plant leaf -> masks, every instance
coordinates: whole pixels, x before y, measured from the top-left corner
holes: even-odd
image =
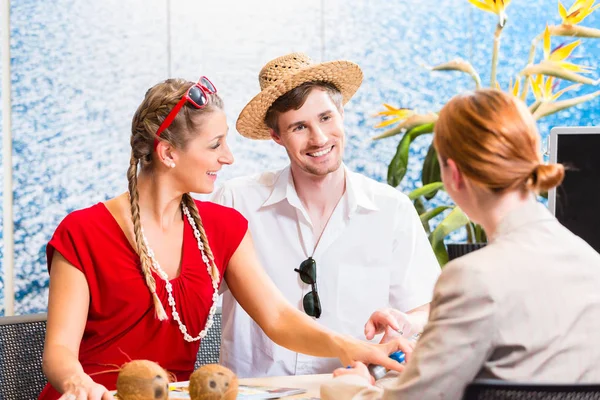
[[[432,233],[432,242],[443,241],[446,236],[470,222],[468,217],[464,213],[457,205],[453,209],[436,228]]]
[[[465,225],[465,226],[467,233],[467,243],[471,244],[475,242],[475,238],[474,240],[475,234],[474,222],[470,222]]]
[[[447,264],[449,260],[449,256],[447,250],[443,241],[439,242],[433,243],[431,245],[434,253],[439,264],[442,269],[445,264]]]
[[[454,208],[434,230],[430,236],[430,242],[436,256],[441,266],[445,265],[448,261],[448,255],[444,243],[444,239],[452,232],[460,228],[469,223],[469,219],[462,211],[459,207],[455,206]]]
[[[433,132],[434,123],[429,124],[425,124],[414,127],[407,132],[405,134],[398,145],[396,153],[393,158],[388,167],[387,183],[396,188],[400,184],[407,170],[410,146],[410,143],[417,137],[421,135]]]
[[[413,203],[416,210],[419,216],[420,215],[421,216],[427,212],[422,199],[421,197],[415,199]],[[421,217],[421,221],[423,226],[425,230],[428,235],[432,232],[431,231],[428,220],[423,220]]]
[[[422,223],[425,223],[429,221],[446,210],[451,208],[454,206],[438,206],[421,214],[420,217]]]
[[[409,193],[408,196],[410,200],[414,200],[419,197],[428,195],[435,192],[444,187],[442,182],[435,182],[416,189]]]
[[[480,224],[475,224],[475,243],[483,243],[487,242],[487,236],[483,228]]]
[[[419,215],[423,214],[427,211],[423,202],[421,198],[416,198],[413,203],[417,212]]]
[[[427,154],[423,163],[422,172],[422,180],[423,186],[427,185],[434,182],[441,182],[441,174],[440,167],[437,155],[435,148],[432,143],[429,148]],[[437,191],[436,191],[431,194],[424,197],[428,200],[430,200],[436,195]]]
[[[397,187],[405,176],[408,164],[410,144],[412,140],[411,136],[407,131],[398,144],[396,152],[388,167],[387,181],[390,186]]]

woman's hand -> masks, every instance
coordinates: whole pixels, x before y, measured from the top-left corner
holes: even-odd
[[[364,329],[365,337],[370,341],[376,334],[385,333],[380,343],[385,343],[395,337],[401,336],[407,338],[412,337],[423,329],[423,325],[418,317],[414,317],[409,314],[404,313],[392,308],[385,308],[374,312],[367,322]]]
[[[95,383],[88,375],[83,379],[76,375],[75,377],[69,378],[63,387],[66,389],[62,396],[58,400],[115,400],[114,396],[102,385]]]
[[[358,340],[348,336],[344,336],[340,347],[339,358],[344,365],[348,366],[352,366],[354,362],[359,361],[368,364],[372,364],[381,365],[387,369],[400,372],[404,369],[403,365],[394,360],[389,357],[390,354],[397,351],[401,351],[405,353],[406,359],[408,362],[413,350],[415,344],[402,337],[391,338],[387,343],[375,344]]]
[[[339,368],[333,371],[333,376],[335,377],[343,375],[357,375],[367,379],[368,382],[373,385],[375,382],[374,376],[371,376],[365,364],[361,362],[354,362],[346,368]]]

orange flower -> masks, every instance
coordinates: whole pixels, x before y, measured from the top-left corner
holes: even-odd
[[[536,100],[543,102],[549,102],[557,100],[561,96],[568,91],[576,89],[580,87],[580,84],[575,84],[567,87],[555,93],[553,91],[559,83],[554,81],[554,77],[551,76],[546,79],[543,75],[535,75],[535,78],[529,76],[529,81],[533,91]]]
[[[374,115],[375,117],[380,116],[389,116],[394,118],[387,119],[375,125],[374,128],[380,128],[388,126],[396,123],[405,119],[414,114],[412,110],[405,108],[396,108],[388,104],[384,103],[383,106],[387,109]]]
[[[521,81],[519,77],[518,76],[515,80],[514,85],[511,77],[508,88],[506,92],[511,94],[516,97],[518,97],[520,89],[520,81]],[[498,90],[502,90],[501,86],[497,81],[496,83],[496,87]]]
[[[480,9],[484,11],[493,13],[499,16],[499,24],[502,28],[505,24],[506,20],[505,8],[510,4],[511,0],[469,0],[469,2]]]
[[[549,28],[547,25],[544,34],[544,44],[543,42],[544,59],[557,64],[562,68],[571,71],[585,73],[591,72],[591,68],[589,67],[573,64],[565,61],[577,47],[582,43],[580,39],[566,45],[560,46],[551,51],[551,37]]]
[[[559,13],[563,21],[563,24],[570,25],[575,25],[581,22],[595,10],[600,8],[600,4],[594,5],[595,0],[576,0],[574,4],[567,11],[560,1],[558,3]]]

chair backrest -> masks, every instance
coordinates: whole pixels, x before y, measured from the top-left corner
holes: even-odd
[[[463,400],[600,400],[600,384],[552,384],[530,383],[520,383],[495,380],[477,380],[468,385],[464,394]]]
[[[29,315],[0,318],[0,399],[7,400],[36,399],[46,383],[46,379],[42,371],[42,357],[44,344],[46,323],[46,314]]]
[[[35,314],[22,316],[6,317],[0,317],[0,399],[6,400],[36,399],[47,382],[42,370],[42,360],[47,314]],[[221,313],[220,308],[214,317],[214,323],[207,335],[201,342],[200,350],[197,355],[196,368],[206,364],[219,363],[219,355],[221,336]]]
[[[209,329],[205,338],[201,340],[201,345],[196,359],[195,369],[203,365],[210,364],[219,364],[219,357],[221,338],[221,311],[220,307],[214,315],[213,326]]]

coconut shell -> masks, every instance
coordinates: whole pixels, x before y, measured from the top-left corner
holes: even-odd
[[[169,382],[168,376],[165,370],[156,363],[148,360],[133,360],[123,366],[119,373],[116,385],[118,398],[121,400],[168,400],[169,394],[168,386]]]
[[[191,400],[235,400],[238,393],[238,381],[237,377],[232,371],[227,368],[217,364],[210,364],[202,366],[190,375],[189,390]]]

